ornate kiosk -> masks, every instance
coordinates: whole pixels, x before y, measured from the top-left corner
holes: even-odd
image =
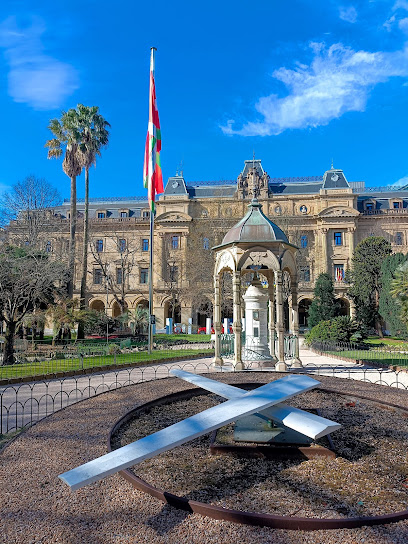
[[[261,205],[255,197],[248,206],[249,211],[225,236],[221,245],[215,247],[214,294],[215,365],[223,365],[220,347],[221,321],[220,281],[223,273],[228,272],[232,275],[233,299],[234,369],[239,370],[244,369],[249,350],[247,343],[242,347],[242,331],[243,299],[241,293],[241,280],[243,275],[248,274],[256,275],[248,291],[248,298],[252,302],[246,306],[248,315],[247,321],[255,338],[254,331],[258,336],[258,340],[254,342],[258,347],[258,353],[265,353],[265,346],[269,345],[269,355],[264,359],[274,363],[277,371],[286,371],[284,340],[285,334],[285,325],[284,304],[286,299],[288,306],[287,328],[296,338],[294,354],[292,361],[292,368],[300,367],[298,336],[299,330],[298,319],[297,280],[295,254],[298,248],[291,244],[283,231],[263,214]],[[267,294],[268,312],[264,311],[263,300]],[[264,287],[259,280],[258,275],[265,278]],[[254,293],[259,299],[259,305],[253,298]],[[264,335],[268,329],[269,339]],[[275,343],[275,332],[278,339]]]

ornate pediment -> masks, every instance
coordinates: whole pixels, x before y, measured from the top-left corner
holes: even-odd
[[[192,217],[186,213],[174,211],[168,211],[170,212],[165,212],[158,216],[155,220],[157,223],[161,223],[188,222],[192,221]]]
[[[355,217],[360,215],[358,211],[353,208],[344,206],[334,206],[325,209],[319,212],[318,216],[327,218],[334,217],[332,218],[345,217]]]

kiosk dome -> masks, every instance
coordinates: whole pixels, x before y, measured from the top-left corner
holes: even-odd
[[[278,226],[265,216],[262,210],[262,206],[257,199],[253,199],[248,206],[249,210],[245,216],[234,226],[226,233],[221,244],[215,248],[217,249],[229,244],[240,243],[249,243],[281,242],[289,245],[287,236]]]

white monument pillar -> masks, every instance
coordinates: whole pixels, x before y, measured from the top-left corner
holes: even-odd
[[[275,356],[275,307],[274,286],[274,282],[273,277],[271,281],[268,277],[268,293],[269,297],[268,310],[269,311],[268,316],[269,341],[269,348],[270,354],[275,363],[277,360]]]
[[[245,302],[246,328],[246,335],[244,353],[244,360],[259,362],[266,364],[273,360],[269,351],[267,330],[268,324],[268,301],[269,297],[267,291],[263,289],[260,280],[256,277],[248,288],[243,298]]]

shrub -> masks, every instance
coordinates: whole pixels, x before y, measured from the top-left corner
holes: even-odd
[[[115,344],[111,344],[109,345],[108,354],[110,355],[119,354],[121,353],[121,349],[119,345]]]
[[[66,357],[64,352],[59,352],[57,351],[52,358],[56,360],[61,359],[65,359]]]
[[[316,341],[345,342],[350,342],[350,340],[357,330],[357,326],[348,316],[340,316],[326,321],[322,321],[312,328],[310,332],[306,336],[306,343],[309,345]]]

